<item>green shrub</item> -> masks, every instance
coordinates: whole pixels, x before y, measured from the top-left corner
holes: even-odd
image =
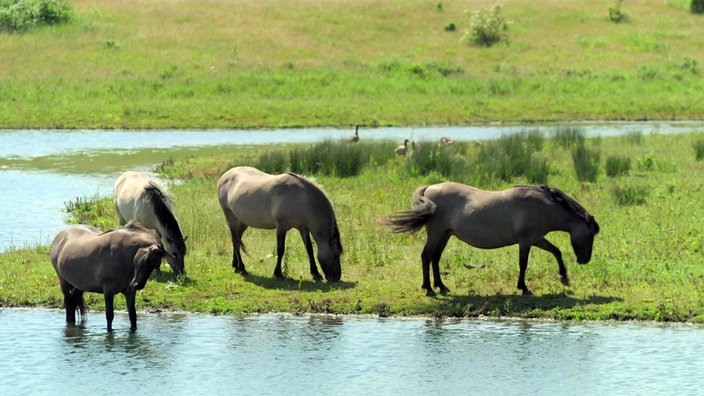
[[[328,176],[347,177],[359,175],[365,164],[372,162],[377,163],[383,163],[394,155],[393,150],[394,146],[387,143],[381,145],[389,154],[384,154],[378,149],[374,149],[375,142],[364,144],[350,144],[345,141],[335,141],[327,140],[308,147],[295,148],[289,151],[289,163],[291,172],[306,174],[320,174]]]
[[[622,0],[616,0],[614,7],[609,7],[608,12],[608,18],[611,22],[616,23],[621,23],[627,21],[627,15],[621,10]]]
[[[63,23],[70,21],[73,11],[71,6],[67,0],[0,0],[0,31],[15,32],[20,32],[29,30],[37,26],[44,25],[51,25]]]
[[[566,149],[571,149],[580,145],[583,145],[585,140],[585,133],[584,129],[580,127],[570,126],[560,126],[554,128],[551,133],[551,136],[553,140],[557,145]]]
[[[540,131],[536,130],[526,130],[515,134],[503,135],[498,140],[489,142],[481,147],[477,158],[476,167],[479,172],[486,177],[509,181],[516,177],[525,176],[530,180],[541,182],[546,180],[549,169],[547,160],[538,158],[533,155],[542,149],[544,137]]]
[[[257,159],[255,167],[265,172],[273,174],[280,174],[286,171],[287,167],[287,161],[285,152],[278,150],[274,151],[267,151],[260,154]]]
[[[648,193],[648,188],[644,186],[628,186],[624,187],[618,186],[612,187],[612,195],[617,204],[623,206],[636,205],[640,205],[645,204]]]
[[[704,0],[691,0],[690,7],[691,12],[694,14],[704,14]]]
[[[695,157],[697,161],[704,159],[704,139],[699,139],[694,142],[693,143],[693,147],[695,151]]]
[[[599,161],[600,155],[598,151],[589,149],[583,144],[578,144],[572,151],[573,162],[577,178],[579,181],[594,182],[597,180],[599,169]]]
[[[470,28],[465,33],[462,40],[470,44],[483,47],[489,47],[503,40],[508,42],[508,30],[510,22],[505,19],[501,14],[502,7],[497,4],[489,9],[485,9],[477,11],[465,11],[465,13],[470,15]]]
[[[630,172],[631,166],[631,159],[627,157],[623,156],[609,156],[606,161],[605,169],[608,177],[614,177],[622,175],[626,175]]]

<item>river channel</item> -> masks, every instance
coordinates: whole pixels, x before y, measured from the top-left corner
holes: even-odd
[[[88,394],[205,395],[420,395],[442,393],[496,395],[620,395],[703,394],[704,329],[697,326],[665,326],[628,323],[586,323],[372,318],[362,317],[270,315],[232,316],[139,312],[139,331],[131,334],[125,312],[116,311],[115,332],[106,334],[103,312],[92,311],[87,322],[78,326],[66,326],[62,310],[4,309],[0,311],[0,395],[84,395]],[[171,147],[217,147],[344,139],[351,130],[299,130],[277,131],[0,131],[0,251],[48,243],[65,224],[64,203],[78,197],[111,196],[114,178],[129,164],[129,169],[151,170],[155,164],[168,158]],[[492,139],[527,127],[488,126],[467,128],[408,128],[360,129],[361,138],[432,140],[448,135],[456,140]],[[583,125],[589,136],[610,136],[628,133],[681,133],[703,128],[701,123],[636,123]],[[108,152],[119,156],[111,165],[90,169],[90,158]],[[134,160],[131,153],[148,147],[156,150],[145,159]],[[82,159],[80,167],[65,159]]]
[[[23,248],[50,243],[54,235],[65,226],[65,204],[76,199],[91,199],[97,196],[111,196],[113,183],[116,177],[125,170],[149,171],[157,164],[170,158],[170,150],[179,149],[235,147],[245,145],[259,145],[315,142],[327,139],[343,139],[352,134],[352,130],[336,129],[289,129],[283,130],[137,131],[96,131],[12,130],[0,131],[0,246],[0,252],[12,248]],[[392,139],[401,142],[406,138],[418,141],[436,141],[445,136],[458,140],[480,140],[491,139],[530,128],[538,128],[548,133],[553,126],[522,126],[486,125],[466,127],[360,128],[361,139]],[[704,125],[700,122],[644,123],[618,123],[574,124],[583,128],[588,136],[612,136],[633,133],[680,133],[701,129]],[[93,165],[90,159],[107,153],[114,157],[107,164]],[[146,149],[154,150],[135,159],[135,153]]]
[[[185,314],[139,314],[139,331],[130,335],[128,317],[117,311],[114,333],[106,334],[102,312],[93,312],[83,326],[65,326],[62,310],[0,310],[0,395],[79,395],[104,394],[185,395],[428,395],[432,394],[485,395],[694,395],[702,393],[704,365],[704,329],[687,326],[671,327],[622,323],[609,324],[508,321],[405,319],[321,316],[261,315],[240,317]]]

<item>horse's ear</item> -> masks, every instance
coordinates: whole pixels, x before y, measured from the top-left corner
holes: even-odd
[[[184,243],[185,242],[188,240],[188,236],[184,236],[183,239]]]

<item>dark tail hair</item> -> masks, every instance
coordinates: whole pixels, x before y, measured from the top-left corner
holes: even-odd
[[[72,305],[73,303],[79,312],[79,321],[84,321],[87,317],[86,313],[87,309],[84,299],[83,295],[84,293],[79,291],[78,293],[76,289],[73,289],[71,293]]]
[[[423,195],[428,186],[423,186],[416,190],[412,200],[414,209],[406,211],[397,212],[390,215],[384,220],[383,224],[391,228],[392,233],[401,233],[403,232],[414,233],[421,229],[435,213],[437,205]]]

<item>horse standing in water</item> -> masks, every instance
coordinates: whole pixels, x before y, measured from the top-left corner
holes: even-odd
[[[51,245],[51,261],[59,280],[64,299],[67,323],[75,325],[75,313],[78,308],[81,318],[85,317],[86,307],[83,297],[84,292],[104,293],[107,330],[112,332],[112,323],[114,316],[114,296],[120,292],[125,296],[132,332],[137,329],[135,301],[136,291],[143,289],[152,271],[159,266],[163,257],[168,255],[164,249],[160,240],[154,233],[137,224],[132,223],[125,227],[103,233],[95,227],[84,225],[67,227],[57,234]]]
[[[240,250],[247,252],[242,241],[242,235],[248,227],[267,229],[276,229],[277,241],[277,260],[274,275],[277,279],[284,279],[281,268],[281,263],[285,250],[285,242],[287,230],[294,228],[298,230],[303,240],[309,260],[310,271],[315,280],[323,280],[316,266],[310,235],[315,240],[318,249],[317,257],[327,281],[339,281],[341,277],[340,257],[343,251],[335,215],[332,205],[322,190],[312,183],[298,175],[292,173],[277,175],[271,175],[251,167],[235,167],[223,174],[218,183],[219,202],[230,230],[233,247],[232,265],[238,273],[247,274],[241,255]]]
[[[178,222],[174,214],[171,199],[164,187],[144,174],[132,171],[128,171],[119,176],[114,185],[114,191],[115,207],[121,226],[133,221],[138,223],[149,229],[155,229],[163,242],[165,249],[168,253],[167,262],[177,276],[185,272],[184,258],[187,252],[187,247]]]
[[[429,268],[432,263],[435,287],[443,293],[450,292],[440,278],[439,261],[449,239],[453,234],[469,245],[484,249],[492,249],[519,244],[519,275],[517,287],[526,295],[532,294],[524,283],[530,249],[534,246],[552,253],[557,260],[562,283],[569,286],[569,280],[560,250],[546,239],[545,235],[552,231],[567,231],[570,235],[571,241],[578,263],[585,264],[590,261],[595,236],[599,231],[599,226],[595,219],[578,203],[559,189],[546,187],[519,186],[501,191],[486,191],[454,182],[448,182],[418,188],[413,197],[414,209],[393,214],[384,222],[395,232],[416,232],[425,225],[427,240],[421,255],[423,274],[422,288],[426,289],[428,297],[436,295],[429,282]]]

